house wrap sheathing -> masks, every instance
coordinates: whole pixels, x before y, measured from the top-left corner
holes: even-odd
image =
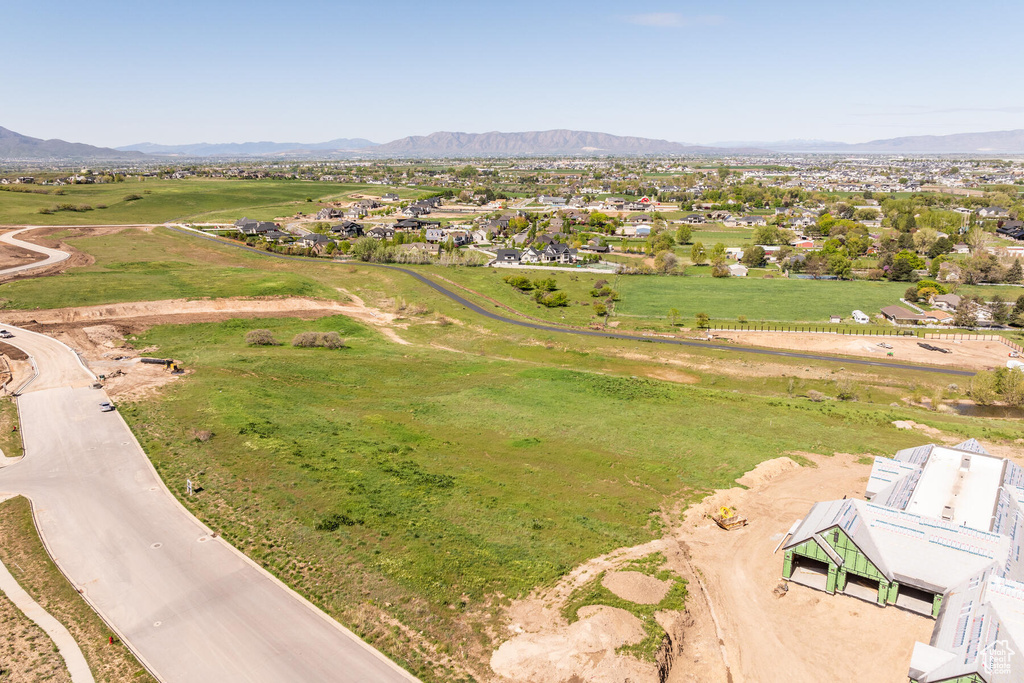
[[[783,575],[788,580],[832,593],[840,592],[887,606],[892,605],[937,618],[930,644],[916,643],[908,676],[916,683],[1007,683],[1024,681],[1024,563],[1020,546],[1024,540],[1024,468],[1004,459],[991,456],[974,438],[952,448],[933,444],[899,451],[894,458],[875,458],[866,493],[867,500],[844,499],[817,503],[792,529],[786,542]]]

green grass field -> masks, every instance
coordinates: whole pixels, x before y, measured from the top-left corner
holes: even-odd
[[[404,198],[413,198],[430,191],[428,187],[414,190],[371,185],[360,185],[291,180],[246,180],[193,178],[180,180],[135,180],[118,183],[56,187],[40,186],[31,188],[50,194],[0,191],[0,224],[70,225],[160,223],[169,221],[232,222],[243,216],[261,220],[268,220],[301,212],[316,213],[316,202],[347,198],[351,195],[364,193],[377,196],[393,190]],[[89,205],[94,210],[84,212],[62,211],[51,214],[40,214],[38,209],[55,207],[60,204]],[[139,195],[141,199],[125,201],[130,195]]]
[[[162,397],[122,408],[166,482],[198,480],[204,492],[183,502],[248,554],[417,673],[442,681],[445,673],[428,674],[420,652],[381,626],[374,609],[384,610],[439,644],[473,658],[493,645],[480,629],[500,600],[551,582],[587,558],[659,535],[655,512],[662,505],[727,485],[758,462],[790,450],[821,452],[886,452],[921,441],[918,436],[891,429],[892,408],[733,393],[731,385],[699,387],[587,371],[604,366],[599,354],[541,347],[528,363],[453,353],[423,345],[399,346],[344,317],[305,322],[285,319],[158,327],[139,337],[137,345],[156,345],[156,353],[181,359],[195,374],[167,388]],[[350,343],[345,350],[245,347],[244,333],[253,327],[268,327],[283,342],[302,330],[339,331]],[[475,335],[475,349],[504,342]],[[421,325],[418,334],[437,335],[437,326]]]
[[[337,292],[309,275],[312,269],[234,249],[197,240],[160,228],[150,232],[130,228],[113,235],[68,238],[69,243],[94,257],[96,262],[90,266],[70,268],[60,276],[26,279],[0,285],[0,296],[10,308],[51,308],[131,301],[206,297],[295,295],[337,298]]]

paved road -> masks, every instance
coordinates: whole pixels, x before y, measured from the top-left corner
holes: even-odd
[[[51,265],[68,259],[71,254],[59,250],[41,246],[17,239],[17,236],[34,229],[33,227],[17,230],[0,235],[0,241],[46,255],[45,260],[1,270],[0,275],[7,275]]]
[[[691,347],[739,353],[833,362],[849,365],[856,365],[903,370],[914,370],[931,373],[967,377],[974,376],[974,372],[942,367],[917,365],[905,363],[866,360],[843,356],[833,356],[710,343],[660,337],[648,337],[618,333],[541,324],[503,316],[471,301],[416,271],[396,266],[366,263],[358,265],[399,271],[408,275],[455,302],[476,313],[492,320],[537,330],[566,334]],[[168,226],[164,226],[173,231],[279,259],[326,262],[323,260],[262,251],[243,244],[230,242],[192,230]]]
[[[16,336],[7,341],[34,357],[39,374],[18,399],[26,455],[23,459],[0,470],[0,495],[22,494],[30,498],[40,533],[60,569],[160,681],[190,683],[404,682],[416,680],[261,569],[221,539],[216,538],[169,494],[118,412],[100,413],[98,403],[108,400],[104,391],[90,388],[94,379],[71,349],[45,335],[9,327]]]

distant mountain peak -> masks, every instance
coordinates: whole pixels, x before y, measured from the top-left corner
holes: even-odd
[[[0,159],[8,161],[84,160],[92,159],[103,160],[127,160],[144,158],[144,155],[138,152],[129,152],[79,143],[73,143],[58,139],[45,140],[20,134],[0,126]]]

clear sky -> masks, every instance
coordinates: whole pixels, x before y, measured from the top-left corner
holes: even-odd
[[[795,1],[729,0],[715,2],[518,0],[513,2],[455,1],[173,0],[10,2],[2,6],[4,68],[0,72],[0,126],[28,135],[114,146],[148,141],[167,144],[246,141],[315,142],[344,137],[364,137],[378,142],[441,130],[476,132],[566,128],[698,142],[815,138],[855,142],[886,137],[1024,128],[1024,57],[1017,45],[1024,18],[1024,2],[930,0]]]

